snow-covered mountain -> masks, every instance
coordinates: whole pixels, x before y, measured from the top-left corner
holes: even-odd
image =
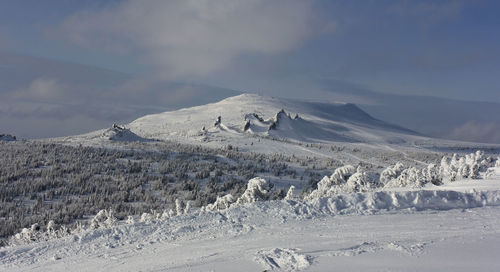
[[[143,138],[162,140],[176,140],[192,142],[220,142],[238,145],[251,139],[260,138],[309,143],[314,142],[327,143],[331,142],[366,143],[403,143],[419,137],[417,133],[410,130],[375,119],[353,104],[345,103],[328,103],[310,102],[262,96],[254,94],[244,94],[225,99],[219,102],[195,107],[144,116],[125,126],[132,132]]]
[[[375,117],[394,124],[400,125],[433,137],[466,141],[489,143],[500,143],[500,119],[500,104],[494,101],[483,102],[477,101],[463,101],[451,97],[447,98],[429,96],[393,94],[374,91],[358,85],[336,80],[320,80],[317,84],[326,91],[320,95],[338,101],[348,101],[354,103],[371,115]]]
[[[115,129],[105,129],[79,135],[54,139],[55,141],[73,145],[105,146],[114,142],[156,142],[167,141],[191,145],[201,145],[211,148],[235,148],[243,152],[323,157],[339,157],[338,148],[348,147],[352,150],[369,149],[373,152],[378,152],[382,149],[392,151],[405,149],[414,151],[421,148],[445,150],[493,148],[497,149],[498,145],[454,141],[427,137],[414,131],[374,118],[353,103],[319,102],[271,97],[254,94],[244,94],[224,99],[214,103],[144,116],[120,127],[127,133],[128,137],[113,137]],[[348,153],[343,159],[355,158],[362,161],[367,160]]]

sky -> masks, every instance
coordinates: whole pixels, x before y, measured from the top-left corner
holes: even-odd
[[[229,90],[246,91],[292,98],[325,99],[325,87],[325,82],[354,85],[377,92],[401,95],[432,96],[469,101],[483,101],[500,103],[500,16],[500,2],[484,0],[470,1],[404,1],[258,0],[185,0],[159,1],[117,0],[101,1],[79,0],[0,0],[0,133],[11,132],[30,138],[69,135],[103,127],[113,121],[129,121],[143,114],[199,103],[230,94]],[[200,101],[201,88],[206,99]]]

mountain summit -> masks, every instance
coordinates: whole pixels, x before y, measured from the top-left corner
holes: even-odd
[[[206,142],[225,142],[229,144],[244,138],[255,137],[263,137],[267,139],[312,143],[341,142],[385,143],[404,142],[418,134],[410,130],[375,119],[355,105],[348,103],[326,103],[303,101],[262,96],[254,94],[242,94],[215,103],[156,114],[148,115],[131,122],[127,127],[136,134],[144,138],[163,140],[190,140]]]

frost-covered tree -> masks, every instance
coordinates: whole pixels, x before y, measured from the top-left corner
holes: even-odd
[[[231,194],[227,194],[227,195],[221,197],[217,197],[216,201],[213,203],[206,206],[202,208],[202,211],[213,211],[225,209],[229,208],[231,204],[235,203],[235,199]]]
[[[51,237],[57,237],[57,228],[56,223],[52,220],[51,220],[47,223],[46,228],[46,233]]]
[[[462,179],[467,178],[476,179],[480,178],[480,172],[484,172],[490,167],[494,166],[494,159],[491,157],[485,157],[485,156],[483,151],[479,151],[460,157],[455,153],[451,159],[444,157],[441,161],[441,174],[444,182],[450,182],[454,181],[458,179]]]
[[[126,223],[129,224],[134,224],[135,222],[134,217],[130,215],[128,216],[127,217]]]
[[[184,214],[188,214],[189,213],[191,209],[192,201],[187,201],[187,202],[184,209]]]
[[[268,200],[270,195],[271,187],[269,183],[264,179],[258,177],[248,180],[246,189],[240,197],[236,199],[230,193],[222,197],[217,197],[216,201],[213,203],[201,208],[200,212],[207,211],[212,211],[224,209],[228,208],[232,205],[237,205],[254,202]]]
[[[154,218],[152,214],[150,213],[145,212],[141,215],[139,223],[140,222],[145,223],[150,223],[152,222]]]
[[[183,204],[181,200],[180,199],[176,199],[175,202],[176,211],[176,215],[182,215],[183,213]]]
[[[91,219],[90,226],[91,229],[106,228],[108,228],[114,226],[117,220],[113,213],[113,210],[109,210],[103,209],[105,210],[101,210]]]
[[[252,203],[253,202],[267,200],[271,188],[269,183],[264,179],[257,177],[248,181],[247,187],[243,194],[236,200],[236,204]]]
[[[350,192],[355,192],[366,191],[371,189],[375,186],[374,182],[370,181],[370,180],[366,172],[359,166],[356,171],[356,173],[352,174],[348,179],[345,185],[345,191]]]
[[[352,175],[357,172],[355,167],[351,165],[341,167],[337,168],[334,172],[330,177],[326,176],[317,184],[317,189],[311,192],[306,198],[310,199],[314,198],[318,198],[327,196],[331,196],[340,193],[342,190],[341,185],[345,184]]]
[[[429,164],[429,165],[421,170],[422,179],[427,183],[431,183],[435,185],[441,185],[442,183],[442,177],[440,169],[436,164]]]
[[[293,200],[295,197],[295,192],[294,194],[295,188],[296,187],[292,185],[289,189],[284,199],[287,200]]]
[[[400,162],[399,162],[394,165],[388,167],[381,172],[380,179],[380,183],[385,184],[386,184],[392,180],[397,178],[405,168],[403,164]]]
[[[52,219],[46,225],[45,230],[37,223],[33,224],[30,228],[24,228],[18,233],[12,236],[6,243],[13,245],[25,244],[35,242],[44,241],[61,237],[66,235],[70,233],[69,229],[64,226],[58,229],[56,225]]]
[[[385,187],[389,188],[394,187],[408,187],[412,188],[421,187],[424,183],[425,185],[425,180],[422,176],[420,171],[416,168],[415,167],[411,167],[403,170],[399,176],[395,179],[392,180],[386,184],[385,183]]]
[[[34,223],[30,228],[24,228],[18,233],[14,235],[10,242],[10,244],[23,244],[38,241],[41,239],[40,227],[38,223]]]

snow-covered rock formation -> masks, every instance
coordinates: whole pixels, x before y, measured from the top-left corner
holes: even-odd
[[[118,124],[113,124],[111,128],[105,130],[102,134],[102,138],[113,141],[128,141],[135,142],[137,141],[139,142],[150,141],[137,135],[124,126],[116,125]]]

